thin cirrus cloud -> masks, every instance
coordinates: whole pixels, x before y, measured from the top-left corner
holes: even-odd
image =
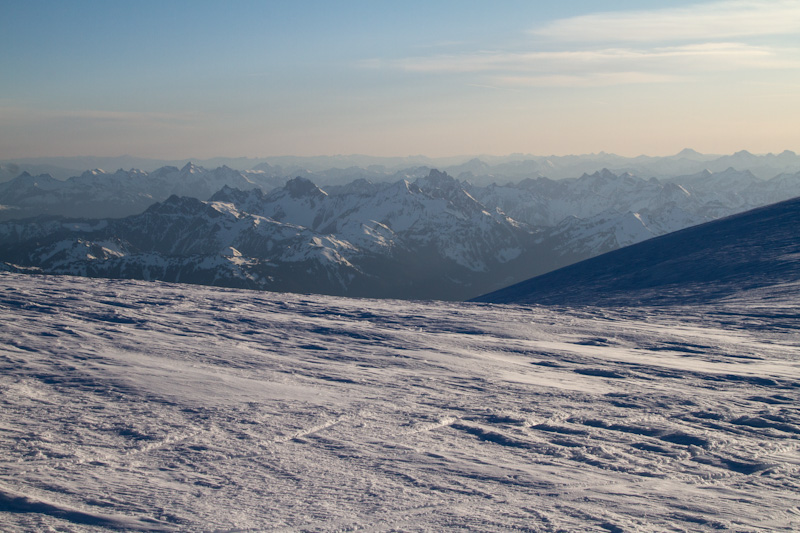
[[[514,70],[523,71],[560,69],[567,70],[595,67],[631,67],[652,68],[671,65],[676,69],[717,69],[751,67],[756,68],[798,68],[800,63],[790,52],[761,46],[754,46],[741,43],[702,43],[688,45],[648,49],[614,48],[594,50],[514,53],[495,52],[410,58],[399,60],[395,65],[403,70],[411,72],[443,72],[458,73]]]
[[[636,72],[613,72],[609,73],[597,73],[566,75],[511,75],[497,76],[494,80],[496,84],[511,88],[540,87],[598,87],[620,85],[664,83],[670,83],[682,81],[681,77],[672,75],[656,74]]]
[[[748,70],[783,69],[800,69],[800,52],[788,45],[779,46],[748,42],[748,38],[758,35],[800,34],[800,1],[743,2],[717,2],[680,8],[593,14],[557,20],[530,32],[540,41],[531,43],[529,51],[488,51],[460,54],[444,54],[404,58],[390,63],[393,68],[412,73],[469,74],[485,75],[479,83],[509,87],[580,87],[685,81],[702,73]],[[373,62],[370,66],[388,66],[381,62]]]
[[[767,35],[784,35],[800,33],[800,2],[793,1],[770,0],[766,1],[738,1],[716,2],[683,7],[644,11],[636,11],[616,13],[597,13],[556,20],[542,27],[531,29],[530,34],[559,41],[576,42],[645,42],[691,40],[715,40]]]

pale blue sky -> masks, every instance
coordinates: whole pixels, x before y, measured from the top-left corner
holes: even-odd
[[[800,1],[621,1],[617,2],[459,1],[161,1],[157,2],[0,0],[0,158],[64,155],[130,155],[165,158],[333,154],[410,155],[506,154],[520,152],[542,155],[606,151],[627,155],[668,155],[686,147],[713,153],[730,153],[740,149],[763,152],[800,148]]]

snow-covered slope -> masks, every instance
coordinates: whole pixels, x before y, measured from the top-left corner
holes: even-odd
[[[340,299],[157,283],[0,274],[0,531],[171,531],[795,531],[800,529],[800,456],[798,282],[769,294],[745,291],[717,306],[556,310],[540,307]]]
[[[501,303],[538,303],[580,305],[629,303],[636,301],[654,304],[688,301],[714,301],[745,289],[776,286],[800,281],[800,197],[676,232],[608,253],[532,279],[481,297],[477,301]]]

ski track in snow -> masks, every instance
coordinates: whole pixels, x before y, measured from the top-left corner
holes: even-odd
[[[791,531],[800,529],[800,344],[797,287],[765,304],[755,293],[712,307],[630,308],[557,308],[354,299],[266,293],[143,282],[0,274],[0,531],[433,531],[459,529],[486,531]]]

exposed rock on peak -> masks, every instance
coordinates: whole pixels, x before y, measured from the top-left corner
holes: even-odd
[[[319,188],[311,181],[304,177],[297,176],[286,183],[285,188],[293,198],[299,198],[311,196],[325,196],[327,194]]]

